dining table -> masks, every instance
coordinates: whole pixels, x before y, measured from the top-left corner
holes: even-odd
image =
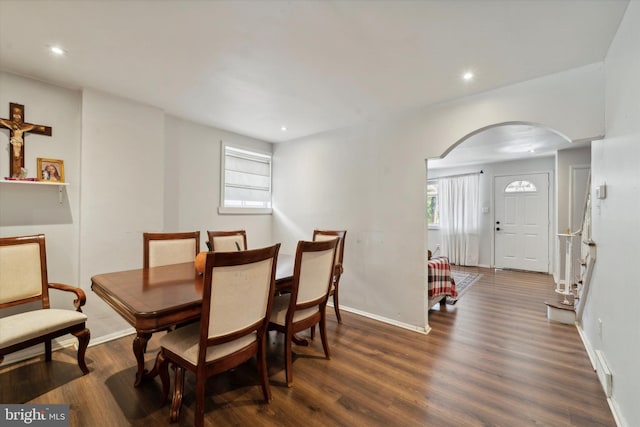
[[[148,342],[154,332],[165,331],[173,327],[196,321],[200,318],[202,302],[203,275],[196,271],[194,262],[183,263],[93,275],[91,281],[91,290],[126,320],[137,331],[133,343],[133,351],[137,364],[137,370],[134,385],[139,386],[143,380],[155,377],[158,373],[157,362],[151,371],[145,369],[144,353]],[[288,254],[279,254],[277,258],[275,292],[280,294],[292,285],[295,256]]]

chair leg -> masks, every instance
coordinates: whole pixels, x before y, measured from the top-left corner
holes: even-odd
[[[203,427],[204,425],[205,388],[206,382],[206,378],[201,378],[200,375],[196,374],[196,394],[195,415],[194,413],[195,421],[195,427]]]
[[[330,353],[327,336],[326,329],[326,315],[324,311],[321,316],[321,321],[320,319],[319,326],[322,344],[324,351],[326,359],[330,359]]]
[[[45,346],[45,361],[49,362],[50,361],[52,360],[52,342],[51,340],[47,340],[44,342]]]
[[[285,341],[284,351],[285,353],[285,371],[286,377],[287,387],[292,387],[293,383],[292,368],[292,343],[294,336],[287,330]]]
[[[155,362],[158,366],[158,373],[161,380],[162,385],[161,406],[164,406],[168,398],[170,387],[169,373],[168,369],[169,363],[168,359],[166,359],[164,352],[161,351],[158,356],[158,360]]]
[[[170,422],[174,422],[178,420],[182,404],[184,385],[184,368],[177,365],[176,364],[175,369],[174,393],[170,412]]]
[[[334,286],[333,297],[333,301],[334,309],[338,322],[338,323],[342,323],[342,320],[339,308],[338,287],[339,279],[337,279]]]
[[[265,337],[259,341],[258,346],[257,365],[264,397],[266,403],[269,403],[272,399],[269,380],[268,375],[268,371],[266,357],[266,350]]]
[[[79,343],[78,347],[77,358],[78,364],[83,374],[88,374],[89,370],[86,364],[85,359],[86,350],[88,346],[90,339],[90,331],[87,327],[81,331],[72,334],[77,337]]]

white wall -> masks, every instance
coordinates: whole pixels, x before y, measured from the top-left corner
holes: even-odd
[[[330,132],[275,146],[274,199],[276,210],[274,217],[274,238],[291,247],[297,239],[310,237],[314,227],[343,228],[348,230],[345,251],[345,272],[341,284],[341,305],[372,314],[390,321],[420,329],[427,327],[425,255],[427,249],[425,215],[425,159],[438,157],[473,132],[484,127],[506,122],[523,121],[540,124],[561,132],[570,140],[590,139],[604,133],[602,66],[597,64],[487,92],[461,100],[392,117],[376,119],[355,127]]]
[[[570,226],[571,205],[573,201],[573,196],[571,190],[571,175],[572,167],[587,165],[591,165],[591,153],[590,148],[578,148],[580,149],[563,150],[558,152],[556,156],[556,168],[557,178],[555,191],[556,193],[556,204],[557,208],[554,221],[557,225],[557,233],[566,233]],[[565,278],[565,262],[566,240],[557,238],[554,233],[553,240],[553,246],[558,257],[557,257],[554,271],[556,281]],[[579,245],[575,245],[574,252],[575,256],[579,256],[580,252]],[[573,228],[572,232],[578,231]]]
[[[29,177],[37,177],[37,157],[60,159],[64,161],[65,178],[69,185],[63,189],[62,205],[58,201],[58,187],[0,183],[0,236],[4,237],[45,233],[47,254],[49,266],[48,273],[50,281],[78,285],[78,224],[79,210],[81,94],[77,91],[70,90],[5,73],[0,73],[0,117],[9,118],[9,102],[25,105],[25,122],[52,126],[52,137],[28,133],[25,137],[25,164]],[[9,129],[0,129],[0,180],[9,175]],[[51,294],[53,306],[72,308],[72,299],[62,293],[55,292]]]
[[[640,246],[640,222],[638,214],[640,210],[640,95],[640,2],[630,2],[615,39],[611,46],[606,59],[606,139],[592,144],[592,161],[593,239],[597,246],[597,257],[582,325],[590,347],[594,350],[602,350],[613,375],[613,392],[612,401],[622,426],[640,426],[640,406],[638,402],[638,388],[640,384],[640,312],[637,305],[640,300],[640,286],[637,279],[638,250]],[[607,198],[602,200],[595,199],[593,186],[607,183]],[[598,318],[602,320],[602,335],[599,334]]]
[[[491,267],[495,265],[493,252],[494,226],[493,198],[494,190],[494,177],[499,176],[544,172],[549,172],[550,186],[550,212],[554,212],[554,197],[553,193],[554,171],[554,157],[548,156],[544,157],[537,157],[527,160],[510,161],[475,165],[463,167],[435,169],[428,171],[428,178],[433,179],[443,176],[481,171],[485,172],[480,176],[479,205],[481,209],[485,207],[489,208],[489,212],[485,213],[480,212],[479,254],[479,265],[485,267]],[[430,229],[428,235],[428,248],[435,253],[436,244],[440,244],[440,229]],[[555,226],[550,231],[550,239],[555,239]],[[549,258],[553,266],[554,253],[550,251]],[[446,255],[439,251],[438,255]]]
[[[220,187],[221,141],[232,143],[236,145],[268,152],[272,152],[272,144],[222,130],[201,125],[167,115],[165,123],[166,146],[165,185],[165,230],[201,230],[201,249],[205,250],[206,230],[221,230],[246,229],[248,248],[263,247],[274,243],[271,231],[272,215],[219,215]]]
[[[142,267],[142,232],[162,230],[164,218],[163,210],[164,134],[164,113],[158,109],[93,90],[84,90],[82,102],[82,160],[81,164],[80,277],[82,287],[89,290],[91,276],[102,273]],[[92,330],[92,342],[99,342],[102,336],[130,330],[129,325],[117,314],[94,294],[88,290],[86,313],[89,318],[87,325]]]

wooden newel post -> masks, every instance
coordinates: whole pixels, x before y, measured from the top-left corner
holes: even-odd
[[[50,136],[52,135],[52,128],[48,126],[32,124],[24,122],[24,105],[14,103],[10,103],[10,119],[6,119],[0,118],[0,128],[6,128],[10,130],[10,142],[11,146],[10,153],[10,172],[9,176],[14,177],[18,177],[24,165],[24,138],[26,133],[31,133]]]

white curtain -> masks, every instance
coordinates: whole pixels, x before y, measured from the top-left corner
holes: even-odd
[[[470,174],[461,176],[444,178],[439,179],[439,195],[441,211],[440,224],[442,251],[443,255],[448,256],[450,262],[457,265],[474,266],[478,265],[479,259],[479,174]]]

